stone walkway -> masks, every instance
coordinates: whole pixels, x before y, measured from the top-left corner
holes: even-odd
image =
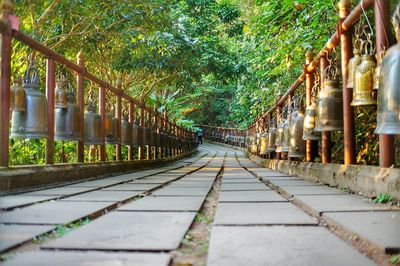
[[[209,242],[207,265],[377,265],[388,259],[385,253],[400,253],[400,210],[384,205],[378,205],[359,196],[345,193],[336,189],[272,171],[258,166],[246,158],[242,152],[219,146],[206,144],[201,146],[197,155],[168,166],[101,179],[91,180],[18,194],[0,197],[0,250],[5,260],[4,265],[171,265],[171,252],[178,249],[218,176],[222,174],[222,182]],[[73,224],[77,225],[61,235],[59,229],[68,228]],[[365,251],[375,262],[359,251]],[[42,241],[32,241],[35,237]]]

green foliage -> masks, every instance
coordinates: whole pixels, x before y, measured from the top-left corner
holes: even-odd
[[[386,203],[394,199],[393,198],[391,195],[385,193],[381,193],[379,196],[374,199],[374,202],[377,203]]]
[[[394,265],[400,265],[400,255],[392,255],[390,258],[390,263]]]

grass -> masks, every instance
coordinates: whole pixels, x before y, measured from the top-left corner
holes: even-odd
[[[381,193],[380,195],[373,200],[376,203],[386,203],[393,200],[393,197],[390,195],[385,193]]]
[[[396,265],[400,265],[400,253],[399,255],[395,255],[391,256],[390,261],[391,264]]]

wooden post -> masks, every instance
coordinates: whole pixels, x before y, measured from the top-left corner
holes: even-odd
[[[118,79],[116,83],[116,86],[119,92],[120,93],[116,95],[116,106],[118,123],[118,127],[117,134],[120,135],[116,138],[119,139],[121,141],[121,134],[122,129],[121,125],[122,117],[122,100],[121,96],[122,92],[122,83],[121,79]],[[121,142],[116,145],[116,159],[117,161],[121,161],[122,159],[122,147]]]
[[[105,125],[106,121],[106,104],[105,89],[104,87],[100,87],[99,92],[99,107],[101,119],[101,140],[102,144],[100,146],[100,161],[106,161],[106,143],[105,145],[106,129]]]
[[[133,102],[129,102],[129,120],[132,125],[133,126],[135,122],[135,104]],[[134,148],[133,141],[131,141],[130,145],[128,147],[128,160],[131,161],[133,160],[134,156]]]
[[[344,163],[347,165],[351,164],[355,164],[355,156],[356,152],[355,147],[355,126],[354,111],[352,106],[350,105],[352,101],[353,95],[353,91],[351,88],[347,88],[348,68],[348,64],[349,60],[353,57],[352,44],[352,34],[350,30],[346,31],[342,30],[340,35],[341,55],[341,60],[343,84],[343,123],[344,145]],[[348,0],[341,0],[339,3],[339,13],[340,21],[344,21],[350,13],[351,2]]]
[[[322,153],[321,155],[322,163],[331,163],[332,158],[331,151],[331,132],[327,131],[320,132],[322,137],[321,142]],[[326,58],[327,57],[321,57],[320,62],[320,69],[321,75],[320,73],[321,85],[321,89],[323,88],[324,80],[324,74],[323,76],[324,71],[328,66],[328,62]]]
[[[78,105],[80,109],[80,138],[78,142],[77,152],[78,162],[83,163],[84,161],[84,112],[85,108],[84,89],[84,76],[80,73],[76,73],[77,85]],[[83,53],[81,50],[77,55],[77,64],[82,67],[84,67],[84,58]]]
[[[318,154],[318,141],[308,140],[306,142],[306,161],[309,162],[314,162],[315,158]],[[315,77],[315,73],[307,73],[306,76],[306,106],[307,108],[310,104],[311,106],[312,96],[312,88],[314,87]],[[314,56],[312,51],[308,51],[306,54],[306,65],[308,66],[313,60]]]
[[[0,73],[1,77],[0,86],[0,103],[1,101],[0,110],[0,166],[7,167],[9,162],[9,137],[10,115],[10,90],[11,68],[11,59],[12,39],[11,32],[7,31],[1,35],[0,52],[1,59],[0,66]],[[12,2],[8,1],[3,1],[2,6],[2,14],[1,16],[3,20],[8,20],[9,13],[12,13],[13,6]]]
[[[144,104],[142,101],[140,108],[140,119],[141,131],[143,131],[138,133],[141,134],[142,134],[142,141],[143,142],[139,143],[139,157],[138,155],[139,160],[144,160],[144,150],[145,130],[144,132],[145,124],[145,115]]]
[[[153,132],[152,127],[152,118],[151,113],[149,110],[147,113],[147,128],[150,129],[150,143],[151,144],[147,145],[146,155],[146,159],[149,160],[151,159],[151,155],[152,141]]]
[[[54,142],[54,123],[55,123],[54,119],[55,115],[54,116],[55,92],[55,81],[56,77],[55,70],[56,67],[55,62],[52,58],[47,58],[46,77],[46,94],[48,103],[47,107],[48,131],[48,137],[46,140],[46,164],[54,164],[54,149],[55,151]]]

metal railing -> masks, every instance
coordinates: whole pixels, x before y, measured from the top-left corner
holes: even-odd
[[[76,79],[77,101],[80,113],[79,124],[79,139],[77,143],[77,161],[81,163],[85,162],[84,147],[85,123],[84,119],[85,115],[85,80],[90,81],[93,85],[98,86],[98,106],[101,118],[101,126],[100,161],[106,161],[106,118],[107,114],[106,105],[107,98],[105,94],[110,93],[115,99],[115,112],[112,116],[117,119],[117,141],[114,158],[118,161],[123,159],[121,154],[122,146],[121,140],[122,109],[124,105],[129,112],[129,123],[132,127],[136,122],[139,126],[138,137],[139,144],[134,144],[135,139],[131,138],[128,148],[127,160],[134,160],[134,153],[137,148],[138,160],[158,159],[187,153],[196,149],[197,143],[194,132],[177,125],[165,116],[157,111],[155,107],[146,106],[144,102],[136,99],[125,93],[120,82],[114,86],[90,73],[86,68],[83,52],[78,52],[76,64],[56,52],[33,39],[18,29],[18,18],[12,15],[12,3],[8,1],[3,1],[0,23],[1,43],[0,54],[1,58],[0,69],[1,73],[0,92],[0,166],[8,167],[10,155],[10,121],[11,113],[10,99],[11,93],[10,89],[11,71],[12,39],[17,40],[46,58],[46,74],[47,122],[48,128],[46,142],[45,164],[54,164],[55,138],[55,109],[56,65],[58,64],[75,73]],[[146,132],[151,130],[151,141],[144,143],[149,136]]]

